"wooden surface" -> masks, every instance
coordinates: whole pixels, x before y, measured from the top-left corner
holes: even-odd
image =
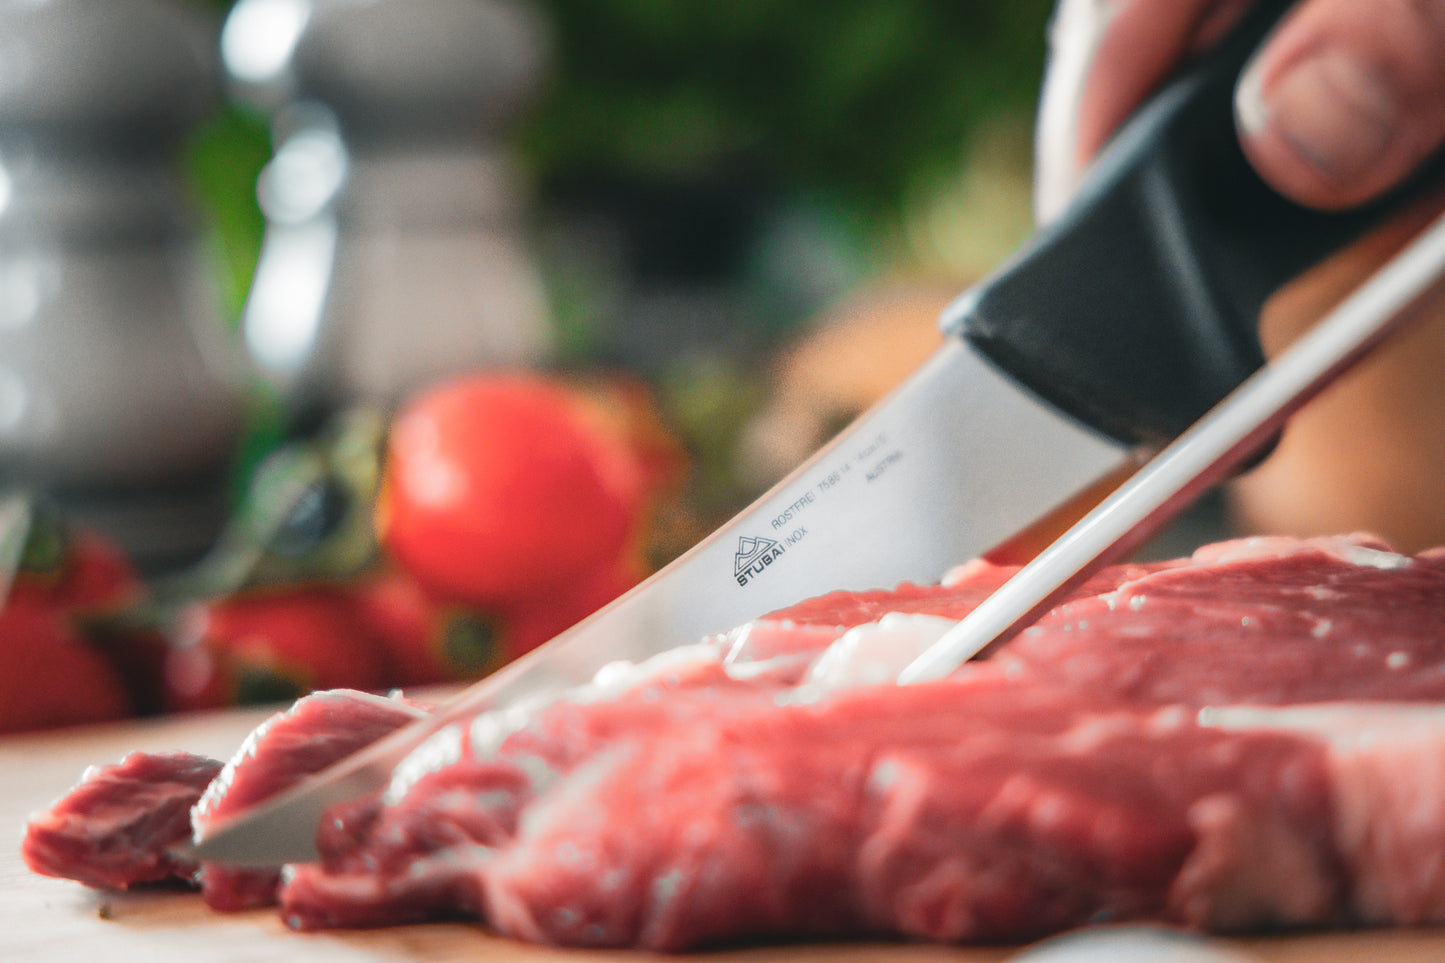
[[[525,945],[492,935],[480,927],[457,924],[402,927],[381,930],[299,934],[288,931],[269,910],[227,916],[209,911],[194,894],[167,892],[104,895],[70,882],[35,876],[26,869],[18,855],[18,837],[26,817],[64,794],[88,765],[113,763],[130,750],[186,750],[226,759],[265,712],[236,712],[0,739],[0,822],[6,826],[0,857],[0,960],[165,963],[169,961],[236,963],[290,959],[325,961],[518,961],[522,963],[654,963],[659,957],[646,953],[565,951]],[[1445,961],[1445,932],[1389,932],[1313,935],[1279,939],[1217,942],[1251,961],[1330,963]],[[766,947],[696,955],[700,963],[811,963],[815,961],[870,961],[906,963],[993,963],[1018,956],[1018,948],[961,948],[901,945]]]

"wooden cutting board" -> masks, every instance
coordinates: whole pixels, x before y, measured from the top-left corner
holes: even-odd
[[[75,783],[86,766],[114,762],[131,750],[184,750],[226,759],[267,712],[245,711],[148,721],[0,739],[0,816],[5,842],[0,851],[0,961],[80,960],[89,963],[165,963],[171,961],[229,963],[297,959],[327,963],[377,963],[381,961],[565,963],[657,963],[655,954],[561,950],[533,946],[494,936],[478,926],[454,924],[312,934],[292,933],[269,910],[224,916],[208,910],[195,894],[168,892],[106,894],[29,873],[18,854],[18,835],[28,815],[49,805]],[[1219,942],[1257,963],[1359,963],[1363,961],[1422,963],[1445,960],[1445,931],[1385,931]],[[816,961],[899,963],[993,963],[1017,956],[1019,947],[967,948],[903,945],[851,944],[766,947],[692,955],[702,963],[810,963]]]

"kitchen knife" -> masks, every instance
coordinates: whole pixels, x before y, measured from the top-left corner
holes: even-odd
[[[1104,565],[1127,555],[1211,486],[1224,480],[1283,427],[1284,421],[1416,315],[1421,304],[1445,282],[1445,219],[1443,215],[1312,329],[1246,381],[988,597],[899,673],[898,682],[910,684],[943,678],[993,644],[1009,639]]]
[[[1288,4],[1264,1],[1210,56],[1151,99],[1102,153],[1072,206],[944,316],[947,344],[904,385],[735,519],[633,591],[555,639],[467,689],[431,718],[408,726],[269,801],[206,830],[188,851],[202,860],[262,865],[313,860],[318,820],[331,805],[386,786],[397,763],[436,731],[459,719],[547,699],[589,680],[608,663],[641,660],[821,592],[935,580],[948,566],[1008,544],[1040,517],[1132,470],[1139,451],[1176,436],[1264,362],[1256,331],[1261,306],[1271,293],[1355,238],[1408,200],[1412,189],[1346,214],[1323,214],[1294,206],[1262,185],[1240,153],[1233,125],[1232,89],[1246,58]]]

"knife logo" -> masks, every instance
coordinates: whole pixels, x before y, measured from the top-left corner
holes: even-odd
[[[739,586],[745,587],[751,579],[762,573],[778,558],[786,551],[779,542],[769,539],[743,536],[739,538],[734,560],[734,574]]]

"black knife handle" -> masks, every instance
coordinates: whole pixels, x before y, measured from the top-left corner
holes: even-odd
[[[1440,177],[1441,155],[1398,190],[1366,206],[1330,214],[1296,205],[1275,192],[1256,174],[1241,151],[1232,111],[1234,86],[1248,58],[1291,4],[1282,0],[1263,0],[1219,46],[1142,106],[1101,153],[1069,209],[1037,233],[1013,258],[944,314],[944,329],[971,342],[997,365],[1052,403],[1111,436],[1132,444],[1161,445],[1178,435],[1264,363],[1257,323],[1264,303],[1274,291],[1376,225]]]

